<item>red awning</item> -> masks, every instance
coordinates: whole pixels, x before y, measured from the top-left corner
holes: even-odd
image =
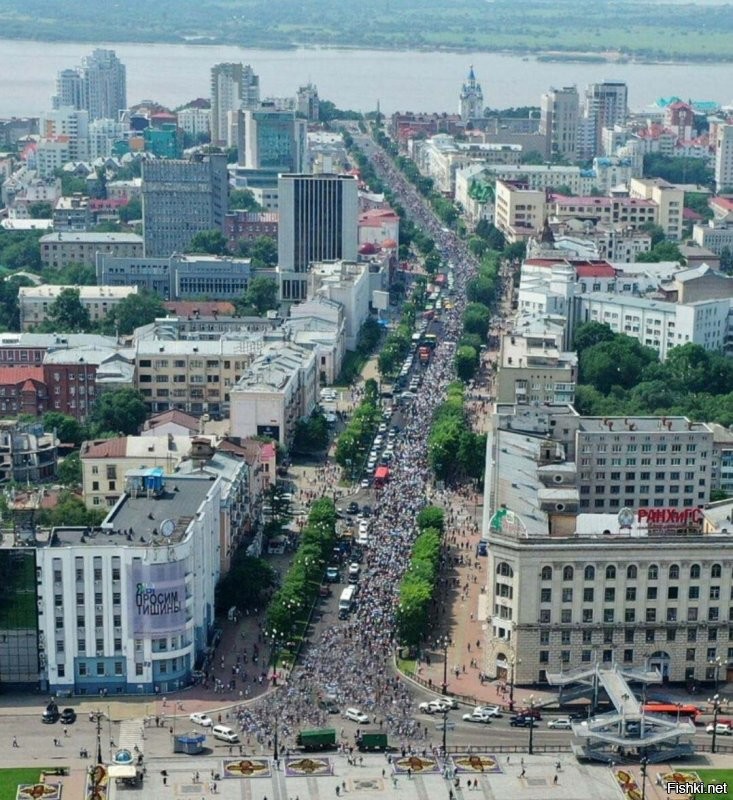
[[[389,475],[389,470],[386,466],[381,466],[376,469],[374,478],[380,480],[384,480],[388,479]]]

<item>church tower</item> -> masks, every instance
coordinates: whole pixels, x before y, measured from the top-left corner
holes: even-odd
[[[466,82],[462,86],[459,103],[459,112],[464,122],[483,117],[484,112],[483,95],[480,83],[477,82],[473,66],[471,65]]]

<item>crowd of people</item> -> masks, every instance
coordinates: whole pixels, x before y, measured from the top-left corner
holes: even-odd
[[[465,499],[446,490],[433,489],[426,442],[434,410],[444,397],[446,386],[455,379],[453,362],[465,306],[467,281],[476,273],[478,263],[454,233],[444,228],[420,195],[381,150],[371,151],[377,173],[390,185],[413,222],[430,235],[454,275],[455,305],[443,312],[442,337],[427,368],[422,388],[410,405],[403,410],[404,426],[396,441],[389,483],[378,491],[359,586],[357,607],[348,619],[325,628],[319,641],[309,644],[287,683],[249,708],[241,707],[237,712],[237,724],[250,744],[271,745],[277,729],[281,748],[293,747],[298,730],[310,727],[333,726],[333,718],[318,703],[319,697],[330,696],[342,707],[357,707],[370,717],[370,725],[389,733],[392,741],[403,749],[421,751],[431,746],[428,729],[414,718],[415,702],[408,687],[396,677],[389,664],[395,648],[394,621],[400,581],[409,563],[412,544],[417,534],[415,520],[419,511],[429,502],[437,502],[449,509]],[[475,521],[462,512],[449,511],[447,523],[475,527]],[[471,554],[458,553],[459,543],[449,529],[446,544],[461,559]],[[322,475],[338,480],[336,468],[325,468]]]

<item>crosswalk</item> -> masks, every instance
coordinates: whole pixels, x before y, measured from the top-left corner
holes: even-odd
[[[123,720],[120,724],[120,728],[118,745],[118,749],[126,749],[135,755],[143,753],[145,741],[143,737],[143,719],[131,719],[129,720]]]

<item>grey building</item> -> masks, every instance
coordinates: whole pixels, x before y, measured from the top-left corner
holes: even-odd
[[[161,160],[143,162],[142,173],[143,224],[146,256],[166,257],[186,249],[195,235],[202,231],[222,228],[225,215],[228,209],[228,179],[226,157],[223,153],[186,160]]]
[[[134,285],[146,288],[167,300],[207,298],[212,299],[227,299],[241,297],[247,288],[251,272],[249,259],[240,259],[193,255],[186,256],[177,254],[167,257],[118,258],[100,254],[96,261],[97,280],[100,285],[123,286]]]
[[[236,112],[242,109],[254,108],[258,106],[260,97],[259,86],[259,78],[250,66],[239,63],[222,63],[214,66],[211,71],[211,138],[214,145],[222,146],[230,143],[228,133],[230,112]]]
[[[305,119],[297,118],[294,111],[278,110],[271,104],[263,105],[260,109],[239,111],[237,123],[239,164],[247,168],[274,172],[301,173],[305,168],[307,149],[307,125]]]
[[[104,119],[118,119],[120,112],[127,110],[126,77],[126,69],[112,50],[95,49],[92,54],[84,58],[80,68],[62,70],[57,76],[57,93],[53,100],[53,108],[71,107],[89,111],[89,120]]]
[[[319,174],[282,174],[278,181],[279,203],[278,254],[281,298],[286,301],[306,299],[307,291],[306,274],[313,262],[344,260],[357,261],[357,235],[358,203],[357,180],[353,175]]]

